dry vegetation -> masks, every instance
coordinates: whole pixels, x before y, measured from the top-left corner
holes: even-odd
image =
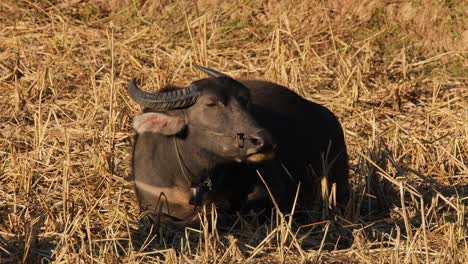
[[[238,1],[159,1],[1,0],[0,8],[0,262],[108,263],[165,262],[249,262],[468,263],[467,213],[468,195],[468,88],[468,6],[466,0],[385,2],[376,0],[350,1]],[[130,178],[131,120],[140,110],[127,96],[126,84],[131,77],[140,77],[146,89],[155,89],[169,83],[184,85],[203,76],[191,66],[195,63],[212,67],[236,77],[266,79],[286,85],[307,98],[324,104],[334,111],[344,126],[351,162],[351,177],[354,193],[345,216],[324,213],[323,221],[298,230],[291,227],[290,216],[272,218],[272,222],[258,227],[250,216],[240,216],[236,227],[231,230],[202,229],[177,232],[161,227],[155,227],[140,219]]]

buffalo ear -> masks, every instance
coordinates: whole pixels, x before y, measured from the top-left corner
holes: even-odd
[[[160,113],[149,112],[136,117],[133,122],[133,127],[139,135],[140,134],[145,132],[149,132],[161,134],[169,136],[174,135],[180,132],[184,129],[186,125],[184,119],[178,116],[173,116]]]

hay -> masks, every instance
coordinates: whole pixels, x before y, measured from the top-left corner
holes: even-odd
[[[433,5],[396,3],[387,4],[382,1],[282,1],[287,3],[245,1],[229,4],[222,1],[82,1],[6,1],[0,2],[0,236],[0,262],[37,262],[42,259],[68,263],[155,262],[341,262],[374,263],[415,262],[467,263],[468,129],[468,68],[466,34],[466,5],[453,1],[432,1]],[[203,76],[192,67],[194,63],[208,66],[240,78],[266,79],[288,86],[308,99],[322,103],[334,111],[343,124],[351,161],[351,180],[354,186],[353,197],[344,216],[331,215],[321,222],[293,230],[290,215],[273,214],[270,224],[257,226],[254,216],[240,216],[232,230],[200,229],[179,233],[140,222],[130,176],[131,120],[141,110],[127,97],[126,84],[131,77],[140,77],[147,91],[171,83],[185,85]]]

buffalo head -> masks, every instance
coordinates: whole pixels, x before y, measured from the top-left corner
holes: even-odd
[[[212,154],[226,161],[249,162],[258,162],[268,159],[273,155],[274,143],[271,135],[255,121],[250,112],[251,104],[250,92],[243,84],[224,74],[199,66],[195,66],[212,77],[192,82],[188,87],[176,89],[169,89],[154,93],[150,93],[140,90],[134,80],[130,81],[129,92],[132,99],[145,108],[145,113],[135,118],[133,125],[138,134],[148,132],[170,137],[175,136],[197,147],[201,151]]]

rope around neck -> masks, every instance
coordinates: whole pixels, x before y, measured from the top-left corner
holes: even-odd
[[[179,149],[177,142],[177,140],[175,136],[173,136],[174,143],[176,155],[178,159],[178,163],[182,172],[183,175],[187,182],[189,186],[190,188],[191,186],[191,181],[185,172],[184,166],[182,162],[182,160]]]

